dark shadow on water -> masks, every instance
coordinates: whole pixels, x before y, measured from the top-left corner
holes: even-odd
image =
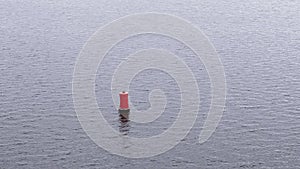
[[[124,135],[128,135],[130,128],[130,126],[129,113],[120,113],[119,116],[119,121],[120,123],[119,128],[119,132]]]

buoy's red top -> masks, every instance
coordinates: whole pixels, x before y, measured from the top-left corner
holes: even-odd
[[[122,91],[124,92],[120,92],[119,94],[120,98],[120,107],[119,108],[123,110],[129,109],[128,100],[128,92]]]

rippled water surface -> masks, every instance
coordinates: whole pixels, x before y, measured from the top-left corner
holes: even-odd
[[[175,0],[159,1],[76,1],[36,1],[0,1],[0,164],[0,168],[135,168],[285,168],[299,168],[300,162],[300,2],[296,0],[281,1],[277,0],[231,1],[218,0],[208,1],[179,1]],[[203,31],[215,47],[224,66],[227,83],[227,96],[225,112],[217,129],[211,138],[204,144],[197,143],[199,134],[209,108],[210,100],[210,82],[204,66],[185,45],[171,38],[159,35],[147,34],[131,37],[117,44],[106,56],[98,70],[96,81],[96,93],[98,104],[108,122],[116,129],[135,137],[148,137],[161,133],[173,123],[180,104],[180,95],[176,83],[169,74],[153,69],[148,69],[141,72],[133,79],[130,89],[132,103],[140,110],[149,109],[148,94],[158,87],[164,91],[168,100],[166,111],[154,122],[147,124],[132,123],[126,124],[118,122],[118,114],[113,106],[110,90],[110,79],[118,64],[130,54],[140,49],[159,48],[167,49],[182,58],[194,73],[200,89],[201,103],[197,120],[191,132],[176,147],[165,153],[154,157],[141,159],[131,159],[111,154],[98,146],[86,135],[77,119],[72,98],[72,77],[76,59],[85,42],[98,28],[122,16],[141,12],[155,12],[171,14],[184,18]]]

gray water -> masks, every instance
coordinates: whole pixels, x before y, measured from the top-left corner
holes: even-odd
[[[231,1],[218,0],[210,1],[177,1],[172,0],[162,1],[75,1],[7,1],[2,0],[0,4],[0,112],[0,168],[149,168],[298,168],[300,164],[300,23],[300,2],[295,0],[281,1],[277,0]],[[142,12],[156,12],[172,14],[188,20],[204,32],[214,45],[224,66],[227,83],[227,96],[225,112],[217,129],[209,140],[203,144],[197,144],[199,134],[207,113],[210,100],[210,83],[203,64],[182,44],[170,38],[156,35],[141,35],[127,39],[119,44],[108,53],[98,71],[96,82],[96,92],[99,108],[105,111],[104,116],[116,130],[123,130],[136,137],[146,137],[159,134],[171,125],[178,109],[178,101],[176,92],[168,96],[168,106],[165,113],[155,122],[148,124],[131,123],[124,128],[118,121],[118,114],[113,106],[109,89],[111,75],[119,62],[129,54],[137,50],[150,47],[160,47],[170,50],[185,60],[194,73],[200,87],[201,107],[196,123],[187,137],[171,150],[155,157],[140,159],[131,159],[111,154],[93,143],[82,129],[77,119],[72,100],[72,76],[77,56],[87,39],[100,27],[122,16]],[[149,92],[158,86],[168,93],[178,89],[173,79],[165,73],[154,70],[146,70],[138,75],[133,81],[130,89],[132,102],[140,110],[149,108],[147,100]]]

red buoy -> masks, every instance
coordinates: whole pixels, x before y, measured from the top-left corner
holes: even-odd
[[[124,92],[120,92],[119,94],[120,98],[120,105],[119,109],[122,110],[129,110],[128,97],[128,92],[122,91]]]

